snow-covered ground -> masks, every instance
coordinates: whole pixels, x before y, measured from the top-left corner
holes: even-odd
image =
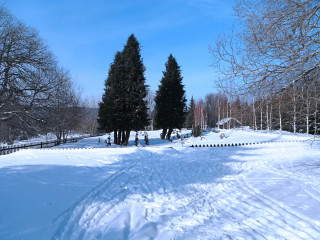
[[[286,133],[261,133],[248,130],[233,130],[226,133],[228,138],[220,140],[219,133],[208,133],[201,139],[187,138],[182,145],[180,140],[174,139],[172,143],[159,139],[160,131],[149,132],[150,145],[145,147],[134,147],[134,132],[128,147],[111,146],[107,147],[104,141],[108,136],[85,139],[75,143],[62,145],[54,149],[29,149],[0,157],[0,239],[171,239],[320,239],[320,141],[312,142],[305,136],[296,136]],[[231,147],[192,148],[187,146],[198,144],[254,143],[260,144]],[[143,136],[139,135],[139,144],[144,145]]]

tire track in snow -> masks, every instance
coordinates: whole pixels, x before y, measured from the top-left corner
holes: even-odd
[[[136,153],[134,161],[130,165],[123,168],[118,172],[106,179],[88,193],[85,196],[66,211],[63,222],[61,223],[54,236],[53,239],[86,239],[89,237],[83,228],[90,228],[90,226],[98,224],[108,215],[119,212],[126,212],[128,220],[126,224],[124,232],[130,232],[131,219],[131,210],[122,210],[127,207],[130,208],[130,203],[131,199],[126,198],[131,194],[137,191],[142,192],[138,199],[134,199],[133,203],[140,202],[157,202],[154,189],[162,189],[161,194],[165,195],[166,199],[170,202],[170,196],[167,191],[166,181],[162,178],[163,165],[162,160],[169,156],[163,153],[160,158],[156,154],[149,151],[139,149]],[[114,219],[108,224],[106,224],[105,231],[108,231],[109,226],[115,221]],[[107,190],[116,190],[112,194]],[[147,161],[155,158],[157,161]],[[146,217],[149,213],[145,212]],[[155,187],[151,186],[157,183]]]
[[[136,156],[134,161],[127,166],[122,168],[117,172],[112,175],[103,181],[83,196],[73,205],[64,212],[59,215],[54,221],[60,222],[55,234],[52,239],[69,239],[70,236],[72,240],[73,239],[79,239],[74,237],[77,232],[77,227],[79,224],[81,218],[87,209],[88,206],[94,210],[91,216],[87,216],[88,219],[94,219],[94,216],[96,216],[100,210],[99,206],[103,203],[97,203],[93,204],[97,197],[108,188],[112,183],[119,182],[119,178],[123,176],[130,170],[135,167],[139,161],[141,155],[138,150],[138,157]],[[107,196],[111,202],[114,201],[114,197],[118,195],[124,191],[119,190],[112,194],[107,194]],[[103,212],[107,212],[112,209],[112,205],[108,208],[103,210]],[[80,232],[80,238],[84,234]],[[88,225],[85,222],[84,225]]]
[[[58,231],[55,236],[59,239],[86,239],[90,237],[90,228],[94,225],[105,224],[104,231],[108,231],[114,226],[115,219],[110,219],[106,221],[107,216],[114,214],[125,215],[124,227],[123,232],[130,232],[130,226],[135,224],[131,216],[133,213],[130,206],[133,204],[141,204],[145,215],[145,220],[149,222],[156,230],[152,231],[156,234],[158,225],[152,222],[163,215],[163,219],[158,224],[165,224],[167,218],[172,218],[173,222],[183,214],[186,218],[190,218],[190,210],[200,217],[199,222],[203,222],[208,217],[201,214],[201,204],[199,204],[199,194],[196,187],[191,187],[185,188],[186,192],[175,194],[175,189],[181,191],[181,188],[177,189],[177,184],[186,184],[194,181],[203,174],[206,176],[216,172],[215,168],[216,164],[210,167],[208,162],[204,165],[199,165],[200,169],[194,168],[198,163],[189,162],[189,165],[185,166],[185,160],[179,151],[169,150],[170,155],[165,151],[161,157],[157,154],[147,151],[139,151],[135,157],[139,159],[135,163],[123,169],[119,173],[114,175],[102,182],[100,187],[93,189],[91,193],[86,195],[82,200],[69,210],[68,215],[63,226]],[[126,184],[131,188],[136,185],[141,194],[135,198],[130,194],[135,192],[135,190],[122,192]],[[179,225],[173,224],[171,229],[176,232],[179,228]],[[117,190],[111,195],[105,193],[109,190]],[[125,175],[130,171],[136,173],[130,176]],[[196,171],[190,175],[190,166]],[[205,191],[200,198],[206,198]],[[196,206],[196,211],[191,210]],[[170,165],[167,164],[170,159]],[[131,233],[134,234],[134,228]]]
[[[309,171],[314,170],[314,166],[309,167],[309,169],[304,168],[302,172],[301,169],[296,169],[298,166],[294,165],[294,161],[290,161],[290,166],[289,166],[291,171],[288,170],[288,166],[281,164],[279,166],[282,172],[281,174],[285,173],[287,178],[290,178],[296,180],[295,182],[300,183],[302,178],[304,186],[308,185],[308,187],[312,189],[312,191],[316,192],[317,194],[313,193],[309,190],[304,189],[305,194],[306,193],[312,198],[318,202],[320,202],[320,197],[319,199],[320,194],[319,190],[320,188],[320,184],[316,184],[316,186],[314,186],[318,179],[312,175],[310,175],[306,176],[306,175],[302,173],[305,173],[307,169]],[[272,168],[275,172],[279,172],[276,168]]]
[[[173,150],[164,151],[160,157],[160,153],[139,149],[134,156],[135,160],[101,183],[99,187],[92,189],[92,195],[88,194],[69,211],[65,228],[61,227],[56,235],[57,239],[92,239],[107,238],[103,233],[112,231],[116,224],[121,225],[121,239],[139,239],[139,232],[148,228],[154,238],[165,228],[177,239],[191,238],[212,239],[238,238],[249,239],[308,239],[319,239],[320,232],[312,221],[302,217],[268,196],[261,193],[247,182],[246,176],[252,169],[245,164],[251,164],[255,167],[257,163],[243,162],[231,162],[238,172],[232,177],[232,170],[225,167],[221,160],[214,158],[214,153],[211,149],[201,153],[207,159],[184,159],[185,153]],[[222,171],[227,176],[219,183],[210,179],[210,174],[219,178]],[[218,155],[221,159],[228,152]],[[170,167],[166,164],[170,159]],[[156,220],[163,216],[163,220]],[[97,235],[93,232],[98,229]],[[277,171],[283,174],[282,170]],[[213,158],[211,162],[207,160]]]
[[[248,184],[245,177],[251,171],[241,174],[229,180],[224,180],[221,185],[216,186],[214,191],[217,191],[217,196],[212,195],[212,192],[208,192],[207,199],[212,199],[211,204],[214,215],[210,217],[207,211],[199,212],[205,217],[206,221],[190,229],[186,228],[183,233],[178,239],[198,239],[200,235],[202,239],[234,239],[266,239],[319,239],[320,235],[320,228],[311,220],[306,217],[300,215],[290,208],[285,206],[268,196],[260,194],[259,191]],[[206,204],[203,208],[209,209]]]
[[[274,221],[272,219],[268,222],[272,225],[276,225],[280,220],[282,223],[277,226],[284,231],[286,231],[294,238],[300,235],[300,239],[305,239],[306,237],[309,239],[319,239],[320,233],[318,228],[308,219],[302,216],[297,213],[292,209],[283,205],[276,200],[270,197],[260,193],[257,189],[255,189],[248,184],[244,177],[238,179],[239,188],[240,187],[244,193],[245,192],[250,195],[250,198],[254,199],[254,201],[250,201],[249,205],[253,206],[262,210],[271,215],[269,216],[273,217]],[[287,227],[286,229],[283,229],[283,225]],[[278,236],[281,237],[281,235]]]
[[[320,185],[318,182],[318,177],[316,173],[312,173],[317,167],[319,168],[319,160],[305,162],[301,163],[302,162],[297,162],[291,159],[292,160],[287,161],[283,163],[276,164],[269,168],[272,174],[276,174],[282,177],[280,179],[290,179],[291,185],[298,186],[299,190],[301,191],[311,198],[317,202],[320,202],[320,197],[319,199],[320,194],[319,189],[320,189]],[[320,231],[320,221],[314,223]],[[292,209],[295,213],[297,215],[302,217],[303,215]],[[307,222],[312,222],[312,219],[307,219],[307,217],[303,217],[309,221]],[[319,169],[318,169],[319,173],[320,173]],[[310,174],[307,173],[311,172]]]

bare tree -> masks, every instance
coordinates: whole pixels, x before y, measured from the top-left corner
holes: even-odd
[[[51,74],[56,67],[56,63],[53,56],[39,37],[37,31],[32,28],[26,26],[20,22],[2,7],[0,7],[0,124],[5,124],[17,130],[16,132],[22,132],[31,134],[39,132],[38,123],[40,120],[37,115],[35,109],[45,105],[50,97],[51,90],[54,85],[54,79]],[[13,137],[13,131],[10,136]]]
[[[195,103],[194,117],[195,125],[196,126],[200,126],[201,129],[206,129],[208,125],[207,124],[207,113],[205,108],[205,104],[203,100],[201,99]]]
[[[217,40],[215,47],[211,49],[216,59],[216,65],[220,67],[221,72],[230,78],[230,76],[242,78],[242,86],[246,89],[258,85],[262,86],[268,80],[268,85],[278,83],[282,83],[284,87],[293,81],[298,81],[303,80],[303,76],[320,66],[318,61],[313,60],[319,58],[320,40],[319,20],[320,4],[318,0],[281,0],[277,1],[269,0],[261,0],[257,1],[249,0],[236,1],[235,12],[238,17],[239,27],[239,31],[234,31],[230,36],[226,36]],[[287,77],[293,71],[300,72],[294,79]]]
[[[48,132],[52,132],[56,135],[58,143],[65,141],[67,137],[71,131],[77,129],[80,123],[79,119],[80,119],[82,112],[80,106],[80,94],[75,85],[72,81],[69,72],[63,69],[58,69],[56,73],[56,84],[52,91],[53,95],[49,103],[46,107],[46,117],[44,120]]]
[[[220,36],[210,50],[215,58],[213,65],[218,68],[221,77],[217,83],[224,90],[231,80],[235,83],[236,95],[249,93],[259,99],[260,105],[260,129],[263,125],[268,129],[272,128],[272,113],[273,108],[271,98],[280,95],[285,91],[294,90],[293,100],[292,123],[293,125],[292,130],[296,133],[298,118],[298,111],[297,107],[303,99],[299,98],[300,91],[294,89],[304,83],[320,66],[319,56],[320,52],[320,2],[317,0],[237,0],[234,8],[237,18],[237,23],[230,34]],[[280,112],[280,107],[284,105],[279,102],[279,121],[283,120],[283,113]],[[314,82],[320,79],[314,78]],[[284,98],[278,98],[280,102]],[[280,122],[280,128],[284,122]]]
[[[81,109],[81,116],[79,126],[79,131],[88,134],[93,135],[97,133],[98,128],[98,124],[97,120],[98,116],[98,102],[99,102],[98,98],[92,96],[91,98],[87,98],[83,101]]]

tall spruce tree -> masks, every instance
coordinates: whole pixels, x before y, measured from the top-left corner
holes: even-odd
[[[99,105],[99,116],[98,120],[101,130],[105,130],[109,132],[114,131],[114,143],[127,145],[131,130],[137,130],[141,129],[148,124],[147,110],[145,98],[147,93],[147,86],[145,83],[144,73],[145,69],[140,54],[140,46],[133,33],[128,39],[123,51],[116,53],[114,61],[111,65],[109,70],[108,77],[105,83],[105,92],[103,96],[102,101]]]
[[[131,129],[136,131],[141,129],[145,127],[149,123],[147,111],[147,101],[145,100],[147,93],[147,86],[145,82],[144,72],[145,70],[140,53],[140,45],[133,33],[128,39],[127,43],[123,51],[123,55],[125,62],[125,69],[126,79],[125,83],[127,92],[126,93],[126,105],[127,107],[126,112],[129,117],[126,127],[126,143],[128,140]]]
[[[102,98],[102,102],[99,103],[98,122],[100,126],[100,130],[110,132],[114,132],[114,144],[120,144],[121,140],[118,136],[118,132],[125,121],[125,117],[122,113],[125,106],[123,99],[123,95],[122,84],[125,80],[124,71],[124,65],[122,55],[124,55],[120,52],[117,52],[113,62],[110,66],[108,76],[105,83],[105,92]]]
[[[185,121],[185,113],[186,101],[184,87],[182,84],[181,70],[175,58],[170,54],[167,62],[165,65],[167,69],[163,72],[163,76],[161,80],[158,91],[156,92],[155,103],[156,103],[155,108],[156,113],[155,120],[156,127],[163,129],[161,136],[162,139],[166,138],[169,139],[174,128],[182,128]]]

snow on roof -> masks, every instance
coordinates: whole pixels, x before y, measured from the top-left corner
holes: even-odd
[[[218,122],[217,123],[216,125],[218,126],[223,125],[228,122],[232,120],[234,120],[238,123],[241,124],[241,122],[234,118],[225,118],[223,119]]]

